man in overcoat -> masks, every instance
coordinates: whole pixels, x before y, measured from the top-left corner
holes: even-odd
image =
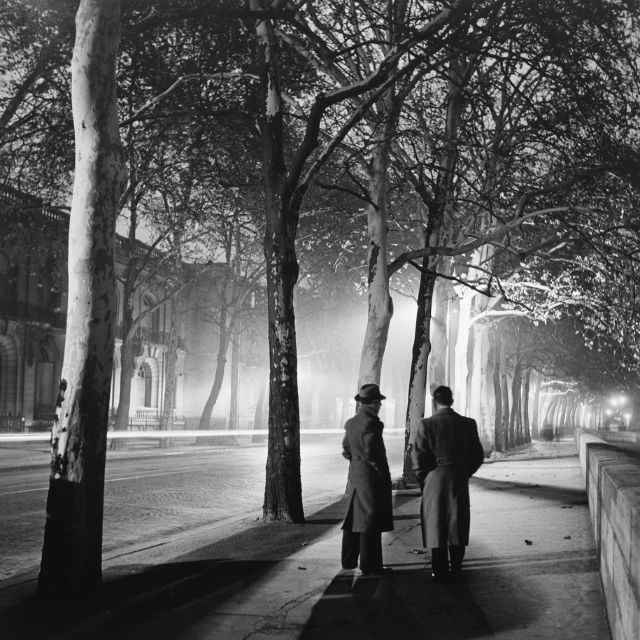
[[[356,569],[359,560],[361,572],[366,575],[380,574],[388,570],[383,566],[381,532],[393,530],[392,491],[388,462],[382,435],[383,425],[378,416],[382,401],[386,397],[380,393],[378,384],[364,384],[354,398],[358,402],[356,415],[346,422],[343,443],[343,456],[349,460],[347,491],[349,502],[343,525],[342,552],[342,566],[346,569]]]
[[[451,389],[441,385],[433,393],[434,415],[423,420],[415,427],[412,437],[411,455],[413,471],[423,487],[421,505],[422,534],[424,547],[431,550],[432,574],[435,581],[447,580],[449,573],[449,554],[451,565],[451,576],[458,576],[461,572],[465,549],[468,544],[470,524],[469,479],[483,463],[484,453],[479,439],[476,421],[458,414],[452,410],[453,398]]]

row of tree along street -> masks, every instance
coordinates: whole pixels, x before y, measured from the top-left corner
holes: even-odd
[[[136,331],[132,299],[143,273],[136,241],[143,225],[151,247],[175,266],[165,294],[173,297],[185,284],[181,266],[226,261],[238,287],[224,293],[230,304],[220,306],[221,352],[226,353],[245,295],[263,278],[267,289],[270,386],[264,519],[304,520],[300,478],[300,430],[294,289],[301,300],[330,300],[338,287],[367,298],[368,313],[355,389],[364,382],[379,382],[393,309],[391,291],[414,297],[417,313],[406,404],[406,430],[424,414],[427,381],[455,383],[457,404],[483,418],[485,441],[501,449],[531,438],[531,414],[585,423],[589,402],[609,391],[603,380],[628,390],[638,383],[637,279],[638,239],[638,5],[630,0],[454,0],[308,1],[202,1],[26,0],[7,4],[1,11],[4,85],[0,106],[3,181],[61,203],[72,193],[68,253],[68,308],[64,363],[52,443],[52,463],[40,584],[41,593],[75,593],[99,584],[101,571],[102,504],[108,407],[114,343],[114,247],[117,218],[127,229],[130,256],[125,274],[123,363]],[[122,364],[120,424],[127,416],[126,392],[132,372]],[[540,403],[544,384],[548,394],[573,395],[581,401]],[[538,406],[527,405],[535,390]]]

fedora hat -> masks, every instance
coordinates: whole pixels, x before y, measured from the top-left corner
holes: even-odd
[[[359,391],[357,395],[355,396],[355,400],[366,404],[375,402],[381,400],[385,399],[387,397],[380,393],[379,386],[373,383],[369,383],[361,386]]]

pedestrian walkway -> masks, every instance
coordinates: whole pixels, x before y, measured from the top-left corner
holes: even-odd
[[[70,607],[50,602],[48,607],[24,596],[33,586],[23,585],[22,596],[6,594],[0,584],[0,627],[9,631],[2,639],[45,638],[53,640],[70,638],[158,640],[295,640],[391,640],[485,638],[512,640],[605,640],[609,638],[584,487],[574,443],[539,443],[485,464],[471,482],[472,525],[463,581],[443,585],[432,583],[420,543],[418,490],[405,489],[395,492],[395,530],[383,536],[385,561],[394,571],[379,577],[361,577],[358,571],[342,571],[339,566],[340,522],[345,504],[339,501],[308,517],[304,525],[260,524],[210,545],[192,540],[191,548],[157,558],[150,549],[105,570],[105,587],[99,596]]]

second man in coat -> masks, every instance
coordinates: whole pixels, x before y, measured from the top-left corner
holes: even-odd
[[[458,575],[461,571],[465,548],[468,544],[470,524],[469,479],[482,464],[484,455],[478,434],[476,422],[472,419],[459,415],[450,408],[453,403],[451,388],[440,386],[433,393],[434,415],[420,421],[413,432],[411,454],[413,470],[418,480],[423,486],[421,509],[422,534],[424,547],[431,550],[432,576],[437,581],[446,580],[449,575],[449,555],[451,564],[451,574]]]
[[[342,555],[342,566],[346,569],[353,569],[359,564],[364,575],[374,575],[384,572],[382,556],[381,533],[393,529],[392,488],[386,452],[382,436],[383,424],[378,418],[381,402],[385,397],[380,392],[377,384],[364,384],[355,399],[358,403],[357,414],[346,422],[343,443],[343,456],[349,460],[347,491],[349,502],[343,526]]]

